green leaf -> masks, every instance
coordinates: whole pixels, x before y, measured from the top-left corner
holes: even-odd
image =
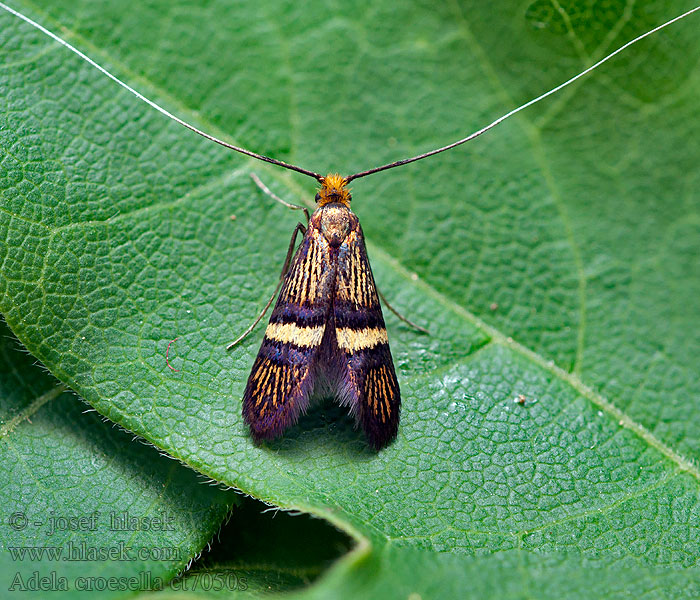
[[[361,541],[358,547],[327,579],[349,587],[366,564],[386,577],[425,584],[417,569],[392,575],[392,558],[404,551],[434,556],[459,570],[470,556],[509,552],[571,555],[634,570],[646,565],[688,567],[698,564],[698,378],[700,359],[698,231],[698,62],[697,16],[635,46],[584,81],[502,125],[469,146],[353,184],[354,207],[362,220],[378,284],[393,305],[432,331],[421,337],[386,315],[404,402],[398,442],[376,456],[340,409],[327,405],[315,409],[280,441],[256,448],[240,419],[240,399],[261,331],[230,355],[222,349],[248,325],[273,290],[296,217],[271,201],[247,177],[252,168],[283,198],[299,203],[313,198],[311,182],[226,152],[177,127],[49,40],[7,15],[0,15],[0,86],[7,98],[0,112],[0,312],[30,351],[103,414],[201,472],[269,502],[323,516]],[[566,79],[627,40],[691,6],[686,2],[591,5],[578,3],[484,4],[276,4],[272,6],[159,2],[145,7],[53,1],[32,12],[138,88],[194,123],[247,147],[313,169],[352,172],[431,149],[462,136]],[[473,577],[502,572],[476,566]],[[448,583],[430,593],[451,596]]]
[[[12,337],[4,324],[0,324],[0,473],[3,483],[0,499],[3,509],[0,543],[0,574],[3,593],[35,591],[65,592],[67,597],[82,589],[111,592],[138,591],[168,581],[189,562],[214,535],[236,497],[206,485],[191,471],[133,440],[131,436],[101,421],[94,412],[85,415],[85,405],[36,365]],[[130,587],[102,588],[110,579]]]

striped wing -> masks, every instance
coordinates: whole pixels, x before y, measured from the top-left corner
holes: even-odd
[[[249,376],[243,400],[243,417],[256,441],[275,438],[298,420],[299,415],[307,409],[314,384],[314,371],[330,310],[335,267],[329,245],[312,220],[293,259],[271,317],[260,349]]]
[[[338,392],[342,402],[350,405],[352,412],[364,431],[371,445],[379,450],[395,438],[398,430],[400,407],[400,392],[389,347],[387,334],[375,283],[367,256],[361,227],[356,219],[354,225],[340,249],[336,278],[336,292],[333,305],[337,351],[341,357],[338,381]]]

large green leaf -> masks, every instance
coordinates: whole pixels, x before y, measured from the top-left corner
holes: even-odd
[[[391,548],[472,555],[506,551],[568,552],[607,564],[696,566],[698,559],[698,419],[700,329],[698,325],[698,123],[697,17],[641,43],[582,83],[462,149],[355,183],[354,194],[379,285],[395,306],[432,330],[422,337],[387,316],[405,403],[398,442],[376,456],[341,411],[327,406],[315,410],[282,440],[256,449],[240,419],[240,396],[260,335],[227,356],[222,348],[246,326],[272,291],[296,217],[261,194],[247,176],[253,168],[282,196],[297,203],[313,197],[312,182],[255,164],[196,138],[129,96],[77,58],[10,16],[0,15],[1,53],[0,170],[0,311],[28,349],[102,413],[202,472],[277,505],[300,509],[325,517],[362,541],[339,570],[348,582],[361,564],[385,571],[391,583]],[[691,4],[549,3],[347,4],[206,5],[157,2],[141,7],[52,1],[41,10],[20,4],[141,89],[187,118],[248,147],[318,170],[351,172],[443,144],[479,126],[564,79],[636,34],[682,11]],[[429,577],[413,569],[400,577]]]

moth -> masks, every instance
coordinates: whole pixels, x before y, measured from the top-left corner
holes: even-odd
[[[230,348],[235,346],[261,319],[279,291],[279,295],[249,377],[243,399],[243,417],[256,441],[275,438],[292,425],[307,408],[314,391],[334,395],[342,405],[348,406],[373,448],[378,450],[389,444],[397,435],[400,417],[401,398],[377,290],[368,259],[361,226],[350,208],[351,196],[348,185],[352,180],[417,161],[454,148],[479,136],[515,114],[568,86],[627,48],[663,28],[700,10],[696,7],[636,37],[565,82],[508,112],[486,126],[455,142],[416,156],[390,163],[348,176],[319,174],[223,141],[182,120],[124,83],[66,41],[32,20],[0,2],[0,7],[38,29],[82,58],[125,89],[166,116],[207,139],[247,156],[315,178],[321,185],[316,197],[317,207],[305,225],[299,223],[294,231],[277,289],[260,316]],[[300,231],[304,236],[295,252],[295,240]]]
[[[260,349],[249,376],[243,399],[243,417],[256,441],[277,437],[305,412],[314,389],[335,395],[341,404],[348,406],[374,448],[382,448],[396,436],[399,422],[400,392],[389,346],[387,332],[359,220],[350,208],[351,197],[344,176],[329,175],[321,179],[321,188],[316,197],[318,207],[311,216],[298,249],[285,276]]]

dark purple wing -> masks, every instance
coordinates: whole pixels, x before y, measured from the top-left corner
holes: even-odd
[[[353,227],[340,249],[336,274],[336,289],[333,308],[335,336],[339,358],[335,368],[337,393],[342,403],[350,406],[352,412],[364,431],[371,445],[376,449],[381,449],[394,439],[398,431],[400,407],[400,392],[389,347],[387,333],[372,272],[367,256],[361,227],[355,217]]]
[[[329,245],[312,220],[286,275],[280,294],[266,330],[265,336],[249,377],[243,399],[243,417],[256,441],[275,438],[298,420],[299,415],[307,409],[310,395],[314,386],[315,366],[330,312],[335,265]]]

